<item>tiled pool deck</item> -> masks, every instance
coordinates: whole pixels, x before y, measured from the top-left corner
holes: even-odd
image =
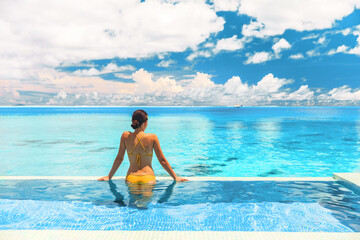
[[[176,240],[191,239],[254,239],[259,240],[264,239],[269,240],[278,239],[283,240],[307,239],[316,240],[320,239],[353,240],[360,240],[360,233],[346,233],[324,232],[250,232],[230,231],[226,232],[210,231],[94,231],[72,230],[2,230],[0,233],[0,240],[6,239],[35,239],[39,240],[46,239],[84,239],[88,240],[99,239],[151,239],[172,239]],[[220,181],[311,181],[340,181],[342,184],[355,192],[360,192],[360,173],[334,173],[333,178],[329,177],[265,177],[261,178],[243,177],[188,177],[193,181],[207,181],[211,180]],[[81,180],[93,180],[99,177],[85,177],[63,176],[0,176],[0,180],[55,179],[68,180],[72,179]],[[170,179],[166,177],[156,177],[159,180]],[[113,179],[124,179],[124,177],[116,177]]]

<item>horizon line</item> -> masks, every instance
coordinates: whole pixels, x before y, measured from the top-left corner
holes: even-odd
[[[360,105],[346,105],[342,106],[336,105],[310,105],[312,106],[306,105],[291,105],[287,106],[281,105],[252,105],[246,106],[224,105],[198,106],[190,105],[178,106],[169,105],[159,106],[146,105],[128,106],[123,106],[109,105],[105,106],[101,105],[0,105],[0,108],[11,108],[9,107],[18,108],[24,107],[29,108],[37,108],[35,107],[44,108],[48,107],[51,108],[95,108],[93,107],[100,108],[116,108],[114,107],[122,108],[143,107],[151,107],[155,108],[158,107],[158,108],[165,107],[172,107],[177,108],[182,107],[186,107],[190,108],[195,107],[218,107],[239,108],[260,107],[356,107],[360,107]]]

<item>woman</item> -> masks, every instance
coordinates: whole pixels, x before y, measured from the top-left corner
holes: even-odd
[[[177,176],[166,159],[160,147],[159,140],[155,134],[147,134],[144,132],[148,124],[148,114],[143,110],[136,110],[133,114],[131,127],[136,130],[133,132],[127,131],[122,134],[119,151],[116,157],[109,175],[98,179],[100,181],[106,181],[111,179],[121,164],[124,158],[125,151],[127,148],[130,166],[127,172],[126,183],[141,184],[145,184],[152,185],[156,183],[155,176],[151,163],[152,161],[153,150],[155,150],[156,155],[160,163],[174,180],[182,182],[189,180]]]

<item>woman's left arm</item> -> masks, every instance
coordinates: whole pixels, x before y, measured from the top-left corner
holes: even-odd
[[[125,143],[125,132],[124,132],[121,137],[119,149],[118,153],[115,159],[112,167],[110,171],[108,176],[104,176],[104,177],[97,179],[100,181],[104,181],[111,180],[111,179],[118,169],[122,162],[123,162],[126,148]]]

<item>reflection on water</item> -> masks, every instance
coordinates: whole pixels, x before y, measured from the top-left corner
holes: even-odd
[[[257,175],[260,177],[266,177],[270,176],[279,175],[285,173],[282,171],[277,169],[273,169],[273,170]]]
[[[114,147],[104,147],[100,148],[91,150],[88,151],[90,152],[100,152],[112,150],[117,149]]]
[[[227,166],[224,164],[210,164],[212,165],[206,164],[194,164],[189,167],[185,168],[186,171],[193,174],[189,176],[204,176],[213,175],[213,174],[222,172],[222,170],[214,169],[218,166]]]
[[[128,188],[129,200],[129,207],[135,207],[139,209],[147,209],[149,204],[152,200],[154,186],[156,185],[138,184],[126,183]],[[123,194],[118,191],[115,183],[111,180],[108,181],[111,193],[113,194],[115,198],[114,202],[121,206],[127,206],[124,200],[125,198]],[[176,181],[172,181],[172,183],[167,186],[162,195],[157,202],[160,203],[166,203],[170,198],[173,192],[174,186],[175,188]]]
[[[108,181],[110,189],[110,190],[115,197],[115,198],[114,202],[118,204],[120,205],[118,206],[126,206],[126,204],[124,202],[124,195],[123,195],[119,192],[117,191],[117,187],[115,183],[111,180]]]
[[[281,129],[281,119],[274,119],[268,118],[270,119],[261,119],[257,122],[254,125],[257,131],[257,133],[259,141],[266,143],[270,143],[279,138],[280,137]]]
[[[155,185],[151,184],[138,184],[126,183],[127,187],[128,187],[129,197],[129,205],[130,207],[135,206],[141,209],[146,209],[149,203],[151,202],[153,194],[153,189]]]
[[[182,209],[192,208],[191,212],[180,212],[172,211],[165,214],[174,214],[178,216],[197,215],[197,206],[206,211],[206,207],[221,204],[228,207],[234,204],[267,203],[281,203],[285,204],[300,203],[316,203],[331,212],[332,216],[356,231],[360,231],[360,196],[334,182],[313,182],[299,181],[295,182],[253,181],[193,181],[182,183],[177,183],[173,181],[158,181],[154,186],[138,185],[126,185],[124,180],[104,182],[93,181],[45,180],[0,180],[0,199],[19,200],[79,202],[86,202],[111,208],[118,207],[125,208],[133,211],[151,209],[165,209],[178,206]]]

